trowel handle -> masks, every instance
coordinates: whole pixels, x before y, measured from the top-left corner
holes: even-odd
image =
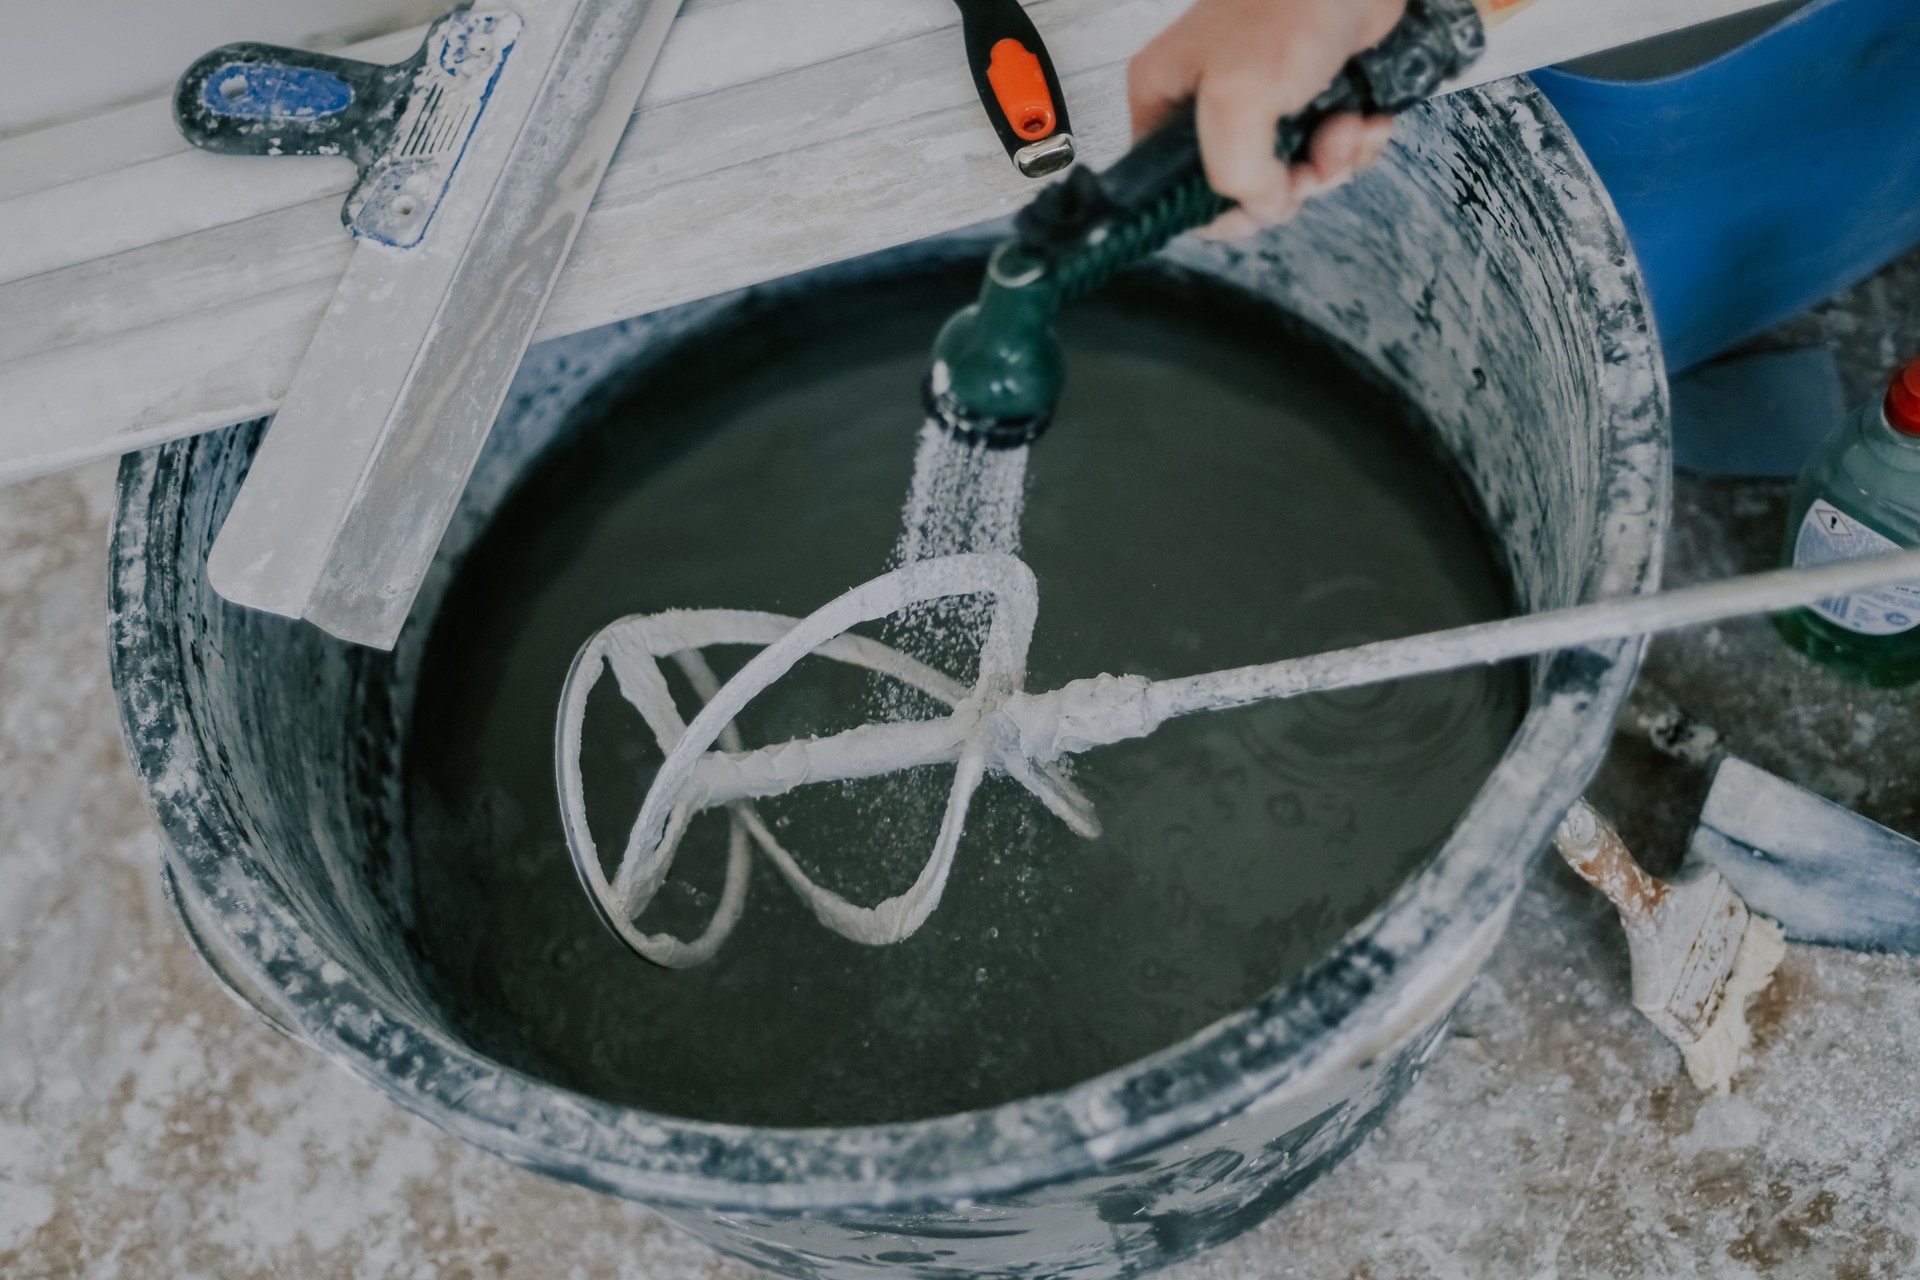
[[[1716,729],[1694,717],[1643,674],[1635,683],[1620,722],[1621,726],[1642,738],[1659,753],[1682,763],[1705,769],[1716,768],[1730,753],[1728,744]]]
[[[1648,920],[1669,891],[1668,886],[1642,869],[1616,831],[1583,800],[1577,801],[1556,830],[1553,842],[1562,858],[1577,874],[1604,894],[1628,922]]]
[[[219,153],[253,155],[346,155],[359,163],[392,124],[396,94],[404,92],[418,59],[390,67],[296,49],[250,42],[223,45],[195,61],[177,83],[173,103],[175,121],[182,134],[196,147]]]

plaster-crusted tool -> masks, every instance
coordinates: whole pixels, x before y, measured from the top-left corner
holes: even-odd
[[[1790,940],[1868,950],[1920,954],[1920,843],[1732,754],[1720,732],[1686,712],[1642,680],[1622,721],[1665,755],[1712,771],[1712,780],[1688,848],[1687,863],[1716,869],[1753,909],[1778,920]]]
[[[1633,1003],[1681,1052],[1690,1076],[1702,1090],[1725,1092],[1749,1037],[1744,1008],[1750,998],[1764,989],[1785,953],[1780,926],[1752,909],[1717,870],[1694,864],[1670,881],[1656,878],[1641,868],[1617,833],[1583,800],[1564,818],[1555,835],[1556,849],[1571,868],[1606,895],[1618,912],[1628,939]]]
[[[1718,869],[1751,906],[1778,919],[1791,939],[1866,950],[1920,953],[1920,843],[1730,755],[1720,764],[1689,846],[1689,859]]]
[[[1231,205],[1206,184],[1192,105],[1188,103],[1104,172],[1079,167],[1065,180],[1046,189],[1016,216],[1014,231],[993,253],[977,301],[954,316],[937,337],[925,392],[930,419],[963,440],[1010,448],[1031,443],[1048,425],[1061,390],[1064,364],[1053,320],[1062,306],[1083,296],[1187,230],[1207,224]],[[1485,25],[1495,25],[1527,6],[1507,0],[1409,0],[1402,19],[1378,45],[1351,58],[1332,83],[1304,109],[1277,122],[1274,154],[1290,162],[1307,158],[1318,125],[1341,113],[1396,114],[1422,102],[1477,61],[1486,49]],[[1563,26],[1530,50],[1530,68],[1592,51],[1592,27],[1560,9]],[[1665,6],[1672,28],[1752,8],[1766,0],[1690,0]]]
[[[678,7],[678,0],[511,0],[512,8],[458,10],[434,25],[414,58],[389,68],[259,44],[226,45],[194,63],[175,91],[175,119],[188,140],[209,150],[248,155],[343,154],[362,174],[342,212],[356,249],[209,556],[208,575],[217,592],[233,602],[311,621],[341,638],[385,648],[393,645],[609,160],[625,128]]]
[[[1824,595],[1920,578],[1920,550],[1805,569],[1779,570],[1658,594],[1625,597],[1277,662],[1174,679],[1098,675],[1041,694],[1023,691],[1027,650],[1038,611],[1037,584],[1024,562],[1003,553],[971,553],[912,562],[848,592],[804,619],[730,609],[677,611],[621,619],[591,636],[577,653],[560,702],[556,762],[564,829],[576,869],[602,921],[642,957],[673,968],[710,959],[738,921],[745,901],[750,854],[756,845],[826,928],[873,946],[898,942],[914,933],[937,905],[950,873],[974,792],[988,771],[1008,775],[1079,835],[1098,835],[1098,816],[1060,768],[1069,756],[1151,734],[1171,718],[1473,666],[1797,606]],[[753,801],[816,785],[945,764],[957,766],[931,855],[908,891],[869,907],[855,904],[812,881],[758,813]],[[865,724],[836,734],[745,750],[734,721],[746,706],[809,655],[862,667],[921,691],[953,710],[937,719]],[[589,696],[608,668],[664,752],[610,881],[588,826],[580,746]],[[730,829],[725,886],[709,925],[692,941],[643,931],[636,922],[667,878],[682,839],[697,814],[712,807],[728,810]],[[973,685],[851,630],[926,604],[965,595],[991,601]],[[719,682],[701,652],[710,646],[760,647],[729,681]],[[685,721],[658,662],[664,657],[679,666],[704,706]]]

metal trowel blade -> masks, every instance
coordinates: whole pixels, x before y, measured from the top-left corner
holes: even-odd
[[[1920,843],[1730,755],[1719,764],[1687,855],[1718,870],[1752,909],[1779,922],[1789,939],[1865,950],[1920,953]]]
[[[394,645],[613,151],[621,139],[680,0],[509,0],[522,24],[496,86],[423,237],[406,248],[362,238],[208,559],[208,577],[220,595],[241,604],[311,621],[343,639],[383,649]]]

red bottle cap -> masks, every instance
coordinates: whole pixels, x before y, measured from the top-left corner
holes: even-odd
[[[1891,381],[1885,401],[1885,414],[1890,425],[1905,434],[1920,436],[1920,359],[1915,359],[1895,374]]]

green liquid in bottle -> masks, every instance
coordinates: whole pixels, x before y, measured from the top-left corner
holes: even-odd
[[[1808,566],[1920,546],[1920,415],[1913,414],[1913,387],[1920,387],[1920,360],[1898,374],[1886,405],[1874,401],[1852,416],[1812,458],[1802,472],[1789,513],[1781,560],[1786,565]],[[1901,687],[1920,680],[1920,582],[1840,597],[1774,616],[1775,626],[1793,649],[1847,677],[1875,687]]]

